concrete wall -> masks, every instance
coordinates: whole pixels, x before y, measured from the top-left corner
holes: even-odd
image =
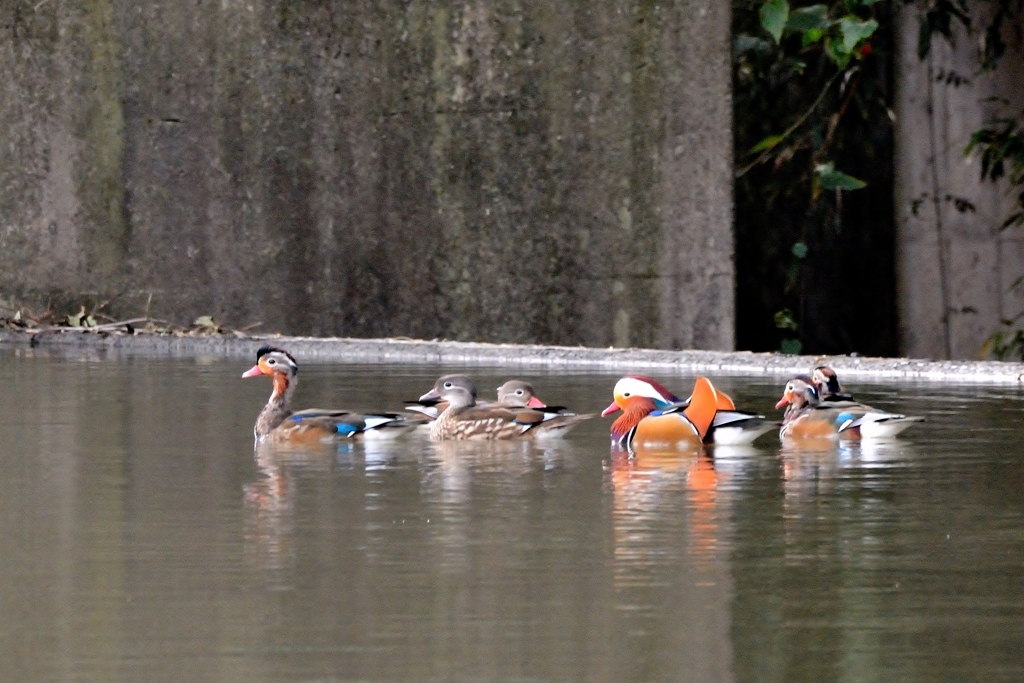
[[[1011,212],[1013,201],[1006,186],[980,181],[979,160],[962,155],[972,133],[994,116],[1018,115],[1024,102],[1024,59],[1014,31],[1005,31],[1011,48],[996,72],[980,73],[977,38],[957,27],[954,44],[935,36],[930,56],[923,61],[917,57],[918,9],[912,4],[901,9],[897,61],[896,199],[898,232],[897,270],[901,352],[912,357],[949,358],[976,358],[986,338],[1002,328],[1001,322],[1024,312],[1024,289],[1011,287],[1024,272],[1024,229],[999,230],[1003,221]],[[1011,100],[1006,105],[988,100],[994,95]],[[978,15],[974,24],[985,24]],[[973,11],[984,9],[980,2]]]
[[[522,0],[375,1],[365,0],[161,0],[0,0],[0,127],[0,294],[72,308],[85,296],[113,300],[106,309],[120,316],[148,312],[182,322],[207,313],[234,327],[262,321],[264,330],[306,334],[385,335],[535,342],[726,348],[733,347],[729,4],[714,0],[526,2]]]

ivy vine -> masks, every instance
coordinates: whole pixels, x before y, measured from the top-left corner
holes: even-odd
[[[891,73],[895,11],[902,5],[915,4],[920,18],[917,40],[918,57],[927,58],[937,37],[953,41],[957,24],[976,39],[982,71],[997,69],[1007,50],[1006,34],[1024,15],[1024,0],[837,0],[827,3],[790,2],[786,0],[733,0],[734,32],[734,95],[736,111],[736,184],[738,259],[745,260],[748,281],[740,283],[738,331],[760,325],[753,337],[766,337],[762,311],[767,311],[782,351],[844,351],[868,342],[842,321],[858,315],[853,296],[890,298],[894,287],[884,262],[886,251],[894,252],[895,224],[883,214],[892,210]],[[1024,112],[1003,112],[972,135],[963,153],[980,158],[980,176],[983,181],[1006,181],[1015,203],[1001,228],[1024,228]],[[1024,357],[1024,330],[1018,329],[1024,310],[991,336],[981,351],[1001,358]],[[873,271],[882,280],[844,289],[849,275]],[[879,329],[895,321],[893,309],[875,314]],[[853,211],[842,195],[853,190],[865,193]],[[847,265],[851,247],[862,253],[863,261]],[[858,236],[843,228],[844,220],[858,223]],[[744,304],[758,319],[753,322],[744,318]],[[896,349],[882,346],[867,349],[884,352]],[[828,336],[831,328],[840,329],[839,337]],[[1024,275],[1012,287],[1024,287]],[[847,273],[832,276],[829,268]]]
[[[843,194],[880,182],[891,187],[891,114],[884,59],[877,59],[876,37],[882,21],[888,19],[887,4],[876,0],[836,0],[828,4],[792,4],[786,0],[750,1],[734,1],[734,95],[737,114],[736,129],[737,209],[740,252],[751,242],[757,245],[746,256],[747,265],[762,284],[781,280],[781,289],[741,282],[748,298],[761,297],[758,309],[776,310],[772,317],[781,351],[799,354],[809,341],[812,350],[848,347],[854,342],[848,338],[831,339],[821,332],[829,306],[820,294],[822,281],[831,278],[827,271],[851,240],[843,231]],[[740,328],[748,324],[741,309]],[[779,265],[785,272],[772,272]]]

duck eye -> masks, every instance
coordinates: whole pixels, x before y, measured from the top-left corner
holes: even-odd
[[[524,393],[525,392],[521,389],[520,389],[515,392],[516,394],[517,395],[522,396]]]
[[[269,365],[275,365],[277,361],[274,359],[272,358],[267,361]]]
[[[626,398],[630,397],[631,395],[631,393],[630,392],[626,392],[622,395]]]
[[[444,388],[449,389],[453,387],[453,386],[452,382],[445,382],[444,387]]]

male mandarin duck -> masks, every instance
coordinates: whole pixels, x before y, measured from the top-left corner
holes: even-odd
[[[766,422],[763,416],[736,410],[733,400],[725,393],[717,391],[707,378],[697,377],[691,397],[684,402],[655,380],[642,376],[625,376],[618,381],[613,390],[614,402],[601,413],[605,417],[622,409],[623,413],[611,426],[611,436],[614,443],[627,448],[636,445],[656,446],[710,443],[735,445],[752,443],[757,437],[773,429],[776,423]]]
[[[818,392],[820,401],[824,403],[853,402],[854,400],[851,394],[844,392],[840,384],[836,373],[831,367],[822,365],[814,368],[812,375],[812,380]]]
[[[562,423],[560,429],[566,429],[571,425],[590,418],[592,415],[575,415],[569,416],[546,412],[528,406],[520,407],[497,404],[476,404],[476,386],[466,375],[454,374],[439,378],[431,391],[421,397],[420,402],[443,401],[448,405],[430,426],[430,438],[437,441],[452,440],[485,440],[531,438],[541,435],[545,424],[551,421],[553,430],[556,419]]]
[[[787,382],[783,395],[776,405],[777,409],[785,407],[783,422],[779,434],[781,440],[792,439],[837,439],[839,430],[836,418],[839,414],[838,410],[822,406],[819,394],[811,377],[804,375],[798,375]]]
[[[260,413],[254,427],[254,434],[257,442],[289,442],[314,443],[353,438],[362,435],[388,438],[400,435],[416,425],[397,413],[375,413],[362,415],[348,411],[313,409],[293,412],[290,406],[298,381],[298,366],[293,356],[283,349],[264,345],[257,352],[257,363],[241,377],[247,378],[265,375],[271,377],[273,384],[273,391],[269,400]]]
[[[924,421],[922,417],[883,412],[856,401],[851,394],[843,392],[836,373],[831,367],[822,365],[814,369],[812,379],[823,406],[829,406],[843,411],[835,417],[840,436],[844,438],[892,438],[896,436],[914,423]]]

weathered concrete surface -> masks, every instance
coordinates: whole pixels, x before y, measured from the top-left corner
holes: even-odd
[[[733,348],[729,3],[712,0],[580,0],[534,3],[521,0],[371,1],[89,0],[85,2],[0,0],[0,127],[0,295],[76,311],[80,300],[111,300],[106,310],[125,318],[143,313],[183,322],[208,313],[234,328],[262,321],[263,329],[297,334],[369,336],[403,335],[503,341]]]
[[[917,55],[919,10],[916,3],[901,8],[897,60],[897,127],[896,174],[898,302],[901,352],[913,356],[937,358],[976,358],[986,338],[1003,328],[1000,321],[1018,316],[1024,309],[1024,288],[1012,286],[1024,272],[1024,231],[1018,228],[1000,232],[1000,225],[1011,212],[1013,201],[1005,186],[980,181],[979,160],[962,155],[973,133],[995,116],[1017,115],[1024,103],[1024,58],[1019,39],[1013,31],[1004,31],[1011,47],[995,72],[981,73],[976,36],[968,36],[958,24],[953,45],[939,36],[933,40],[930,56],[922,62]],[[974,3],[972,12],[983,12],[985,3]],[[991,99],[995,96],[1012,99],[1007,105]],[[976,25],[985,25],[980,16],[975,16]]]
[[[1021,384],[1024,364],[992,361],[934,361],[899,358],[876,358],[841,356],[794,356],[772,353],[701,351],[675,351],[633,348],[597,348],[396,339],[352,339],[269,336],[241,338],[233,336],[118,335],[70,332],[56,332],[33,335],[19,332],[0,332],[0,347],[31,349],[35,352],[79,353],[99,351],[116,355],[165,356],[208,356],[251,360],[260,346],[268,343],[288,349],[302,362],[430,363],[435,364],[539,366],[605,370],[625,374],[646,370],[716,375],[778,376],[781,381],[799,373],[808,374],[817,364],[830,364],[841,376],[873,381],[917,381],[989,384]]]

